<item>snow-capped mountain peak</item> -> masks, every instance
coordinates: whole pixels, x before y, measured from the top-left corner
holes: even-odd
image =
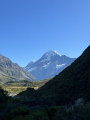
[[[47,52],[38,60],[41,60],[41,62],[51,61],[51,59],[57,56],[60,57],[60,55],[57,51],[53,50],[51,50]]]
[[[61,56],[56,50],[52,50],[54,53],[60,56]]]
[[[51,51],[46,52],[40,59],[35,62],[31,62],[24,68],[39,80],[41,80],[49,78],[54,76],[58,74],[65,68],[71,64],[75,59],[76,58],[70,58],[66,56],[62,55],[62,57],[57,51],[53,50],[49,50]]]
[[[56,50],[51,50],[47,52],[48,54],[55,55],[58,53],[59,54]]]
[[[37,62],[34,60],[30,62],[28,63],[30,64]]]
[[[62,56],[55,50],[51,50],[47,52],[43,55],[49,57],[56,55]]]

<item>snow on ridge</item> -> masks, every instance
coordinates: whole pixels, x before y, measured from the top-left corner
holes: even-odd
[[[43,66],[45,68],[43,69],[47,69],[49,66],[50,62]]]
[[[30,72],[36,69],[36,67],[34,67],[29,70],[28,71]]]
[[[35,60],[31,60],[33,61],[29,62],[29,65],[31,63],[35,63],[37,61]]]
[[[41,62],[49,61],[50,59],[50,57],[46,57],[48,58],[44,58]]]
[[[64,66],[66,64],[62,64],[60,65],[56,65],[56,67],[57,69]]]
[[[53,52],[60,56],[61,56],[56,50],[52,50]]]
[[[61,56],[58,52],[54,50],[51,50],[47,52],[43,55],[44,60],[41,60],[43,61],[41,62],[46,61],[50,60],[51,57],[57,55]]]
[[[57,55],[62,56],[55,50],[51,50],[45,53],[46,56],[53,56],[57,54]]]

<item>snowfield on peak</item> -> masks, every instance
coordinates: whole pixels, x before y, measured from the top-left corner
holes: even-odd
[[[70,58],[64,55],[60,55],[57,51],[53,50],[51,50],[45,53],[44,54],[39,60],[30,62],[25,68],[28,72],[37,78],[37,80],[41,80],[53,77],[58,74],[73,62],[74,62],[75,58]]]
[[[56,65],[56,67],[57,69],[64,66],[66,64],[62,64],[60,65]]]
[[[42,55],[50,58],[52,56],[57,55],[61,56],[58,52],[54,50],[49,50],[51,51],[44,53],[46,54]]]

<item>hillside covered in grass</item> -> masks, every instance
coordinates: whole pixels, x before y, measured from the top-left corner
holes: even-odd
[[[13,96],[17,95],[18,94],[23,91],[24,91],[28,88],[34,88],[36,90],[40,88],[42,86],[46,84],[46,82],[47,82],[51,79],[44,79],[46,80],[38,81],[30,81],[26,80],[18,81],[9,81],[3,84],[1,84],[2,88],[8,92],[8,95]]]

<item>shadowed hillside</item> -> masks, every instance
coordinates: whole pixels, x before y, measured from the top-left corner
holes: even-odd
[[[68,102],[75,100],[79,98],[84,98],[86,101],[90,101],[90,95],[89,97],[90,93],[90,45],[77,60],[70,66],[63,71],[53,79],[47,83],[46,84],[46,85],[39,89],[39,91],[42,97],[53,97],[55,100],[57,97],[57,100],[59,103],[60,104],[70,103]]]

